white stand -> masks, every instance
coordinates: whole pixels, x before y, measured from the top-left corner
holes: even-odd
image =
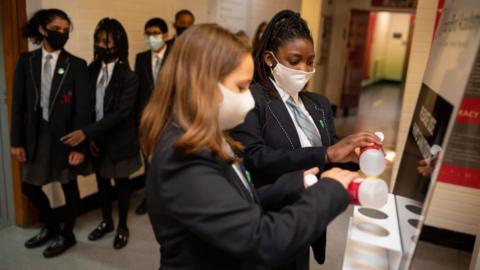
[[[358,206],[354,208],[354,212],[349,224],[347,241],[343,264],[343,269],[347,270],[354,269],[399,269],[402,257],[402,251],[397,213],[395,202],[395,196],[389,193],[388,202],[384,207],[380,208],[378,213],[384,215],[383,218],[376,218],[369,214],[365,215],[363,211],[368,209]]]

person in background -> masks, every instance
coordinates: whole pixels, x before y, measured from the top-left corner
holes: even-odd
[[[152,18],[145,23],[144,30],[145,43],[148,45],[149,49],[143,52],[137,54],[135,62],[135,72],[137,75],[139,81],[138,100],[138,122],[142,112],[152,93],[161,67],[171,48],[171,44],[167,44],[168,36],[168,27],[166,22],[160,18]],[[136,209],[136,213],[140,215],[145,214],[147,210],[145,198],[143,199]],[[144,157],[145,170],[145,174],[138,177],[145,178],[147,167],[147,161]]]
[[[136,112],[136,105],[138,86],[138,81],[135,73],[130,69],[128,61],[128,39],[125,30],[118,20],[110,18],[103,18],[96,27],[94,34],[94,61],[89,65],[91,94],[93,101],[92,116],[95,122],[79,130],[74,131],[67,136],[73,142],[81,142],[88,138],[90,142],[90,149],[94,159],[94,165],[103,218],[99,225],[89,234],[88,239],[94,242],[115,229],[112,214],[113,188],[111,184],[111,178],[115,183],[116,197],[118,201],[118,208],[119,218],[113,245],[114,249],[121,249],[127,245],[129,237],[129,230],[127,224],[130,194],[129,176],[141,167],[141,159],[139,153],[139,148]]]
[[[152,157],[146,185],[148,214],[156,237],[161,247],[160,269],[207,269],[212,270],[269,269],[292,260],[291,254],[295,254],[323,233],[327,224],[347,207],[349,198],[345,188],[359,174],[336,168],[323,173],[322,178],[311,185],[306,184],[306,175],[318,174],[318,168],[297,171],[283,176],[272,186],[262,188],[263,195],[287,188],[295,183],[304,186],[296,202],[275,211],[264,211],[260,205],[259,197],[250,182],[248,174],[240,163],[241,145],[230,138],[226,131],[244,121],[246,113],[254,107],[254,101],[249,90],[254,68],[251,52],[234,34],[214,24],[195,25],[179,37],[160,74],[159,82],[142,116],[140,135],[143,147],[148,155]],[[283,200],[277,196],[270,200]]]
[[[71,29],[71,20],[64,11],[56,9],[43,9],[36,12],[24,26],[23,36],[30,39],[34,44],[39,44],[41,48],[21,55],[16,67],[14,77],[12,108],[11,151],[13,156],[23,164],[22,179],[22,191],[29,199],[37,210],[39,219],[43,226],[39,233],[25,242],[25,248],[36,248],[50,242],[43,252],[44,257],[58,256],[77,243],[73,231],[79,203],[79,192],[76,178],[78,173],[89,174],[82,167],[88,148],[83,144],[64,145],[61,141],[62,137],[74,129],[82,128],[90,123],[90,102],[88,90],[88,72],[86,62],[66,51],[64,46],[68,40]],[[66,202],[65,208],[60,221],[56,219],[47,197],[41,187],[55,181],[60,182]]]
[[[195,18],[192,12],[186,9],[181,9],[183,10],[179,10],[175,15],[175,18],[174,27],[176,31],[176,35],[171,39],[167,42],[169,46],[172,46],[175,41],[175,39],[181,35],[184,31],[194,24]]]
[[[253,51],[252,55],[255,57],[257,51],[260,44],[260,41],[266,29],[267,23],[267,22],[263,21],[265,22],[260,23],[257,28],[253,39],[252,42],[252,51]]]
[[[333,115],[328,99],[318,94],[305,90],[306,84],[314,73],[314,44],[307,23],[295,12],[286,9],[276,14],[269,23],[261,39],[255,59],[255,75],[251,90],[255,100],[255,109],[248,114],[244,123],[232,130],[232,136],[245,146],[244,160],[246,168],[251,174],[253,182],[256,187],[273,184],[283,174],[318,166],[322,172],[334,167],[338,167],[358,171],[358,155],[355,149],[359,147],[382,143],[372,132],[362,132],[351,135],[341,140],[336,136]],[[303,250],[290,256],[297,256],[296,260],[278,269],[301,270],[309,269],[309,248],[306,244]],[[315,260],[322,265],[325,259],[326,232],[312,244]],[[294,201],[285,201],[274,209],[290,204]],[[279,192],[278,196],[282,197],[283,192]]]

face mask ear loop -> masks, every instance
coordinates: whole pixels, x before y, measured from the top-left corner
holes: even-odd
[[[266,52],[270,53],[275,60],[276,62],[276,64],[279,64],[280,63],[279,60],[278,60],[273,52],[274,51],[268,51]],[[269,66],[272,70],[276,65],[271,64],[273,65]]]

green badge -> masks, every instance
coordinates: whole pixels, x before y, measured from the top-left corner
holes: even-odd
[[[248,170],[245,170],[245,174],[249,183],[251,183],[251,176]]]
[[[59,68],[57,71],[57,72],[59,75],[63,75],[65,71],[63,68]]]
[[[326,128],[325,127],[323,120],[320,120],[320,125],[321,123],[322,128]]]

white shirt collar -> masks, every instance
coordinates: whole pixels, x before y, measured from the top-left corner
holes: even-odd
[[[157,53],[153,51],[152,52],[152,58],[156,58],[154,57],[158,56],[162,59],[163,59],[166,51],[166,46],[167,48],[166,44],[163,48],[164,49],[162,49]]]
[[[289,98],[292,97],[294,101],[298,104],[300,104],[301,100],[300,102],[299,96],[298,94],[294,96],[291,96],[285,91],[271,78],[270,79],[271,81],[275,87],[277,91],[285,104]]]
[[[117,58],[116,60],[111,62],[107,64],[102,61],[102,68],[104,68],[106,66],[108,70],[113,69],[113,68],[118,60]]]
[[[43,45],[42,47],[42,57],[44,60],[47,54],[48,54],[52,55],[52,59],[55,63],[58,59],[59,55],[61,51],[61,49],[51,52],[48,52],[44,47]]]

